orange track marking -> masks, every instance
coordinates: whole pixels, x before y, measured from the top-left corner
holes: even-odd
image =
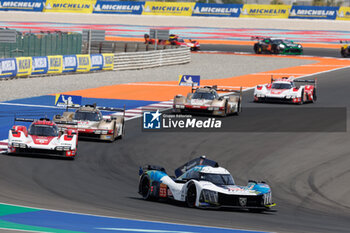
[[[255,42],[256,41],[246,41],[226,40],[208,40],[204,39],[199,41],[200,44],[220,44],[239,45],[249,45],[253,46]],[[336,44],[316,43],[302,43],[302,46],[306,48],[322,48],[335,49],[339,49],[340,51],[341,45],[342,44]],[[116,41],[135,42],[144,42],[144,38],[130,38],[122,37],[106,36],[106,40],[112,41]]]
[[[148,82],[124,84],[100,87],[96,88],[67,92],[63,94],[78,95],[90,98],[122,99],[133,100],[160,101],[167,101],[173,98],[177,94],[187,95],[191,91],[191,87],[185,86],[178,86],[177,81],[164,81],[162,82]],[[279,78],[287,76],[292,76],[297,77],[335,69],[350,66],[350,60],[332,58],[312,57],[280,56],[281,59],[286,58],[291,58],[311,60],[316,62],[312,64],[299,66],[279,69],[271,71],[257,73],[233,77],[208,80],[201,80],[201,86],[208,85],[214,85],[230,87],[236,87],[236,89],[241,86],[245,88],[253,87],[257,85],[270,82],[271,76],[272,74],[274,78]],[[255,55],[240,55],[243,56],[257,56]],[[259,55],[262,56],[272,56],[270,55]],[[176,75],[174,75],[174,79],[176,79]]]

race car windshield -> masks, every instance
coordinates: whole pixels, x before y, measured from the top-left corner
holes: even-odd
[[[272,85],[272,89],[291,89],[292,87],[292,85],[291,84],[281,83],[273,83]]]
[[[204,173],[200,173],[200,180],[208,181],[216,185],[234,185],[234,181],[231,175],[229,174],[216,174]]]
[[[213,93],[201,92],[196,92],[192,97],[192,99],[202,99],[211,100],[215,99],[215,95]]]
[[[184,39],[180,38],[178,38],[178,42],[184,42]]]
[[[29,129],[29,133],[30,135],[43,136],[49,136],[54,137],[58,136],[58,127],[55,125],[31,125]]]
[[[101,117],[99,113],[97,112],[91,112],[77,111],[74,116],[74,120],[92,121],[100,121],[101,119]]]

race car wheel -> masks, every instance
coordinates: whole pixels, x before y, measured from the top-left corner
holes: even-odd
[[[124,137],[125,133],[125,121],[123,118],[122,127],[123,127],[122,130],[122,135],[120,136]]]
[[[195,206],[197,195],[196,187],[194,183],[190,183],[188,187],[186,199],[186,204],[187,202],[188,207],[192,208],[195,207]]]
[[[301,101],[299,103],[300,105],[304,104],[305,100],[304,90],[302,90],[301,95]]]
[[[313,94],[313,102],[317,101],[316,87],[315,89],[314,87]]]
[[[261,47],[257,46],[259,45],[254,45],[254,50],[256,54],[261,54]]]
[[[343,49],[341,49],[341,56],[345,58],[346,57],[347,57],[346,51]]]
[[[151,198],[151,197],[150,193],[151,195],[150,181],[148,176],[146,175],[142,176],[142,177],[140,181],[140,194],[141,194],[143,199],[148,200],[152,199]]]
[[[225,104],[224,113],[222,115],[223,117],[228,115],[228,110],[229,112],[228,107],[228,103],[226,100]]]
[[[238,114],[242,111],[241,106],[241,101],[239,100],[238,102],[236,115],[240,115]]]
[[[113,130],[114,133],[113,134],[112,138],[110,140],[111,142],[115,141],[118,136],[118,134],[116,130],[116,123],[114,123]]]

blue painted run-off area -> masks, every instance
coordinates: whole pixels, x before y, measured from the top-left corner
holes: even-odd
[[[9,130],[14,124],[14,120],[15,116],[18,117],[32,118],[37,119],[45,117],[52,119],[54,115],[58,114],[62,114],[65,110],[64,108],[59,108],[54,105],[55,100],[55,96],[48,95],[44,96],[14,100],[0,103],[0,140],[7,139]],[[156,103],[158,102],[150,101],[128,100],[110,99],[82,98],[82,104],[91,104],[95,103],[99,106],[121,108],[125,106],[127,110]],[[103,115],[111,114],[111,112],[102,112]],[[28,126],[28,123],[22,122],[19,124]],[[7,103],[11,105],[7,105]]]
[[[138,232],[157,233],[233,233],[244,233],[251,232],[256,233],[261,231],[248,231],[235,229],[231,229],[207,227],[186,225],[174,224],[157,222],[153,222],[134,220],[115,218],[103,217],[87,215],[41,210],[38,211],[1,216],[0,220],[8,221],[14,223],[40,227],[54,228],[64,230],[94,233],[109,233],[113,232],[122,233]]]

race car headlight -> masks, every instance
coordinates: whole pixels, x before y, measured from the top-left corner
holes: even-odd
[[[26,144],[22,143],[12,143],[12,147],[19,148],[26,148],[27,147]]]
[[[270,191],[269,193],[263,194],[263,200],[262,198],[263,205],[268,205],[272,203],[272,195]]]
[[[285,45],[281,44],[278,46],[282,49],[286,48],[285,47]]]
[[[208,107],[209,112],[210,111],[215,109],[212,107]]]
[[[97,130],[96,129],[95,134],[101,134],[101,130]]]
[[[63,151],[63,147],[61,146],[57,146],[56,149],[58,151]]]
[[[71,150],[70,146],[67,146],[63,147],[64,152],[65,151],[67,151]]]
[[[298,48],[302,48],[303,47],[299,44],[298,43]]]
[[[289,99],[292,97],[290,95],[286,95],[286,98]]]
[[[209,190],[203,189],[200,196],[200,201],[203,202],[214,203],[218,203],[218,192],[213,191]]]

